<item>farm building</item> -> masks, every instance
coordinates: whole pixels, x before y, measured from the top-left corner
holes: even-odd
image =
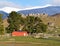
[[[12,36],[28,36],[28,33],[25,31],[14,31],[13,33],[12,31]]]

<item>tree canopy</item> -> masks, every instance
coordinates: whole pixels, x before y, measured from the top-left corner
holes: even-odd
[[[20,23],[21,15],[14,11],[13,11],[9,14],[8,19],[8,21],[9,25],[7,29],[8,29],[8,32],[13,32],[11,31],[17,30],[15,31],[19,30],[20,26]]]
[[[30,33],[34,33],[45,32],[47,28],[47,27],[42,21],[39,17],[29,16],[27,16],[25,20],[25,24],[24,22],[25,25],[23,29],[24,30],[25,30]]]
[[[26,18],[22,17],[20,13],[19,15],[17,12],[12,11],[9,15],[8,17],[8,21],[9,25],[7,29],[8,29],[8,32],[11,32],[15,30],[18,31],[20,28],[22,31],[26,31],[30,33],[34,33],[45,32],[47,28],[47,27],[42,21],[39,17],[31,16],[27,15],[29,16],[26,16]],[[21,28],[22,26],[22,30]]]

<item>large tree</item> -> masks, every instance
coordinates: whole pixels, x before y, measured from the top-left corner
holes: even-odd
[[[13,32],[11,31],[22,29],[20,30],[26,31],[30,33],[36,33],[41,32],[45,32],[47,27],[42,21],[39,17],[31,16],[27,15],[29,16],[26,16],[26,18],[21,17],[21,14],[17,14],[19,13],[13,11],[13,12],[10,13],[8,17],[8,21],[9,25],[7,29],[8,29],[8,32]],[[21,26],[21,27],[20,28],[20,26]]]
[[[8,21],[9,25],[7,29],[8,29],[8,33],[9,31],[10,33],[15,30],[17,30],[15,31],[19,30],[20,26],[21,14],[16,13],[18,12],[13,11],[9,14],[8,19]]]
[[[25,20],[25,24],[24,22],[25,25],[23,29],[24,30],[25,30],[30,33],[34,33],[45,32],[47,27],[42,21],[39,17],[29,16],[27,16]]]

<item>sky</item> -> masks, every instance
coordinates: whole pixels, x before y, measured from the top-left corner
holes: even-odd
[[[60,0],[0,0],[0,8],[5,7],[9,7],[22,8],[33,7],[42,6],[51,5],[56,6],[60,6]]]

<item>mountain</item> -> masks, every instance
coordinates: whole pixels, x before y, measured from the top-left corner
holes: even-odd
[[[17,13],[21,13],[26,15],[27,14],[34,14],[41,13],[39,14],[44,13],[45,13],[49,15],[52,15],[60,13],[60,6],[58,6],[47,5],[45,6],[44,6],[40,7],[42,6],[28,8],[22,9],[17,8],[9,7],[0,8],[0,14],[3,14],[4,15],[3,18],[6,18],[11,11],[16,11]]]
[[[60,6],[50,6],[41,8],[37,7],[39,8],[34,8],[33,10],[33,8],[31,9],[21,10],[17,12],[20,13],[27,15],[25,14],[34,14],[41,13],[39,14],[44,13],[45,13],[49,15],[53,15],[57,13],[60,13]]]
[[[0,11],[0,15],[1,13],[3,15],[3,19],[7,17],[8,15],[9,14],[3,11]]]
[[[5,8],[0,8],[0,14],[3,14],[3,18],[7,18],[7,17],[11,11],[16,11],[16,12],[20,10],[21,9],[9,7],[3,7]]]

